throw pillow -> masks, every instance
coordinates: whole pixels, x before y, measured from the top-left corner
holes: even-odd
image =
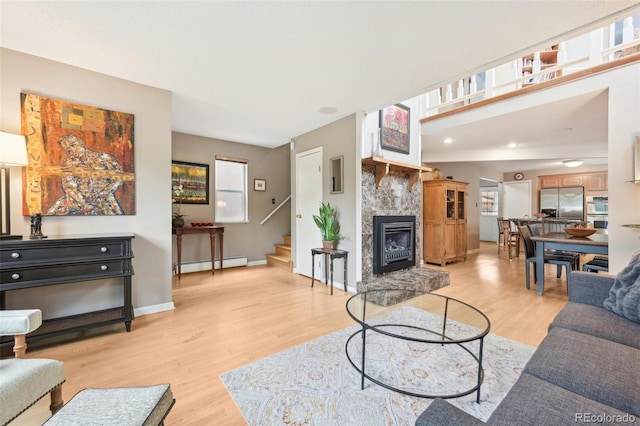
[[[615,278],[614,283],[609,292],[609,297],[605,300],[603,304],[605,308],[619,315],[632,321],[640,323],[640,252],[635,252],[629,263]]]

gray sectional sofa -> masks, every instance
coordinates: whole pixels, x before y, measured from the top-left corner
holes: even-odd
[[[572,272],[569,277],[569,302],[559,313],[549,327],[549,331],[523,370],[521,376],[485,423],[458,409],[444,400],[436,398],[414,423],[419,426],[436,425],[564,425],[585,423],[596,424],[640,424],[640,322],[636,322],[640,313],[640,254],[636,254],[618,277],[624,272],[637,287],[632,287],[610,276],[587,272]],[[623,296],[628,297],[623,311],[614,306],[617,295],[620,303]],[[604,309],[605,299],[610,309]]]

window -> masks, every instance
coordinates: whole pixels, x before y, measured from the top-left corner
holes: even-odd
[[[215,221],[222,223],[248,223],[247,173],[247,160],[216,156],[215,165]]]
[[[481,193],[482,206],[481,215],[492,216],[498,216],[498,191],[492,190],[482,190]]]

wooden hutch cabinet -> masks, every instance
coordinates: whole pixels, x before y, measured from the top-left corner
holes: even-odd
[[[468,183],[459,181],[438,179],[423,181],[423,231],[424,261],[428,263],[435,263],[443,266],[449,262],[460,260],[466,260],[467,252],[467,201]]]

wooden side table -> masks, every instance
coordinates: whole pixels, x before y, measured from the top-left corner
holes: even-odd
[[[223,267],[223,240],[224,226],[209,226],[207,227],[176,227],[172,228],[172,233],[176,235],[177,253],[177,263],[178,279],[181,280],[181,268],[182,246],[182,236],[186,234],[193,234],[206,233],[210,234],[211,257],[212,265],[212,274],[214,274],[215,264],[215,239],[217,234],[219,239],[220,255],[220,271]]]
[[[327,264],[331,265],[330,266],[331,292],[333,296],[333,260],[337,258],[344,258],[344,273],[343,280],[344,290],[347,291],[347,271],[348,251],[343,250],[331,249],[315,248],[311,249],[312,259],[312,279],[311,286],[313,289],[314,282],[315,264],[314,259],[317,254],[324,255],[325,259],[325,285],[329,284],[328,283]]]

